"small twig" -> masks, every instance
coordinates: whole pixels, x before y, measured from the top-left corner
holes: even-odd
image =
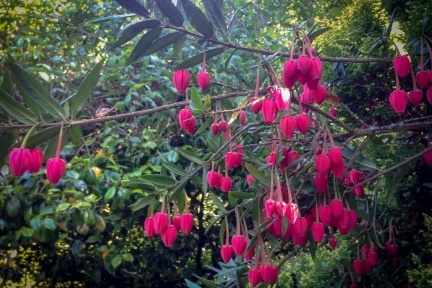
[[[369,182],[371,182],[380,177],[401,167],[416,159],[421,157],[426,153],[432,150],[432,146],[420,152],[391,167],[380,172],[369,178],[368,178],[361,182],[349,188],[352,190],[360,186],[362,186],[368,183]]]
[[[365,147],[368,142],[372,139],[371,135],[368,135],[362,142],[356,150],[354,154],[352,155],[350,160],[348,164],[346,166],[347,169],[350,169],[353,164],[355,160]]]
[[[368,127],[370,126],[366,124],[360,117],[350,110],[350,108],[348,108],[348,106],[343,103],[341,103],[341,106],[345,107],[344,108],[351,116],[353,118],[360,124],[366,126],[364,127]]]

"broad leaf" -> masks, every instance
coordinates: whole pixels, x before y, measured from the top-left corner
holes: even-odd
[[[127,10],[141,16],[148,18],[150,18],[150,15],[147,9],[143,6],[136,0],[115,0],[119,5],[123,7]]]
[[[182,37],[182,33],[176,32],[174,32],[166,35],[154,41],[150,46],[145,49],[139,57],[144,56],[150,55],[156,52],[165,48],[174,43],[179,39]]]
[[[376,164],[371,161],[360,154],[361,155],[358,155],[354,162],[353,167],[359,170],[367,170],[365,171],[377,170],[377,168]],[[343,156],[348,159],[351,159],[355,152],[351,149],[347,147],[343,147]]]
[[[20,66],[14,63],[9,63],[9,67],[11,68],[12,76],[15,84],[18,89],[23,97],[25,102],[33,109],[40,112],[41,111],[52,116],[56,119],[60,119],[63,118],[63,110],[57,100],[53,98],[43,86],[35,77],[25,70]]]
[[[150,194],[138,200],[138,201],[131,205],[132,211],[135,212],[149,205],[155,199],[155,195],[154,194]]]
[[[222,13],[217,4],[214,0],[203,0],[203,3],[205,7],[208,17],[211,23],[217,32],[226,40],[228,40],[227,31],[227,27]]]
[[[237,191],[233,191],[228,194],[235,198],[240,199],[250,199],[254,197],[254,194],[250,193],[243,192]]]
[[[24,107],[10,95],[4,90],[0,87],[0,105],[3,109],[6,112],[12,117],[18,121],[24,124],[33,124],[37,123],[36,115],[31,111],[27,109]]]
[[[140,33],[145,29],[154,28],[158,27],[160,25],[160,21],[156,19],[148,19],[146,20],[145,20],[133,22],[127,25],[122,29],[118,35],[117,40],[113,43],[112,48],[120,46],[129,41],[139,34]]]
[[[214,35],[213,27],[203,12],[189,0],[182,0],[183,7],[190,23],[195,29],[205,37],[208,38],[212,38]]]
[[[34,134],[29,137],[26,143],[26,147],[29,148],[33,148],[40,144],[50,140],[57,136],[59,134],[60,128],[61,127],[51,127],[40,131]],[[19,142],[14,144],[12,148],[16,148],[20,146],[22,141]]]
[[[184,149],[184,147],[180,148],[177,148],[176,151],[187,159],[200,165],[203,164],[204,161],[200,158],[194,153],[188,150]]]
[[[312,42],[314,39],[323,34],[329,30],[331,30],[331,27],[324,27],[319,29],[315,31],[314,31],[308,35],[309,40]]]
[[[172,0],[155,0],[156,4],[159,8],[164,16],[168,18],[170,23],[174,25],[175,26],[182,26],[184,20],[182,15],[181,13],[176,7],[173,3]]]
[[[188,173],[181,167],[174,164],[168,162],[164,162],[162,165],[169,171],[175,174],[182,176],[188,176]]]
[[[270,177],[266,175],[251,164],[249,163],[245,163],[245,167],[249,172],[251,174],[255,177],[256,181],[257,180],[267,187],[270,187]]]
[[[163,187],[171,186],[171,185],[175,184],[176,181],[172,178],[167,176],[161,175],[149,174],[147,175],[143,175],[139,177],[138,178],[138,179],[142,179],[143,181],[147,182],[156,186]]]
[[[194,113],[199,113],[200,110],[202,112],[202,100],[197,88],[194,85],[191,89],[191,108]],[[199,111],[193,111],[195,110],[199,110]]]
[[[92,70],[88,73],[75,94],[69,101],[70,112],[69,112],[72,117],[76,116],[77,113],[82,110],[88,99],[91,95],[99,79],[101,69],[103,65],[105,60],[101,60],[99,63],[94,66]]]
[[[159,36],[162,31],[162,28],[158,27],[157,27],[148,32],[144,35],[141,38],[136,45],[131,53],[131,54],[128,59],[126,65],[128,65],[134,62],[139,59],[142,55],[143,51],[152,44],[155,39]]]
[[[173,54],[176,56],[180,54],[184,45],[184,43],[187,37],[186,38],[186,34],[182,34],[180,38],[173,44]]]
[[[203,59],[204,52],[197,54],[185,60],[178,65],[176,66],[175,70],[177,70],[191,67],[202,63]],[[224,52],[225,48],[221,47],[217,48],[215,48],[211,50],[206,51],[206,58],[207,60]]]

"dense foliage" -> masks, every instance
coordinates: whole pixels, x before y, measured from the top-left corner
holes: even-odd
[[[394,113],[388,97],[398,85],[392,65],[398,49],[409,54],[414,73],[431,70],[432,27],[427,12],[432,10],[430,1],[313,1],[307,5],[302,1],[188,1],[102,1],[30,1],[10,0],[0,8],[0,252],[0,283],[7,286],[102,287],[247,287],[249,271],[272,263],[280,269],[276,287],[358,287],[426,287],[430,285],[432,172],[423,155],[432,135],[431,100],[425,99],[430,87],[423,87],[423,102],[417,107],[409,104],[404,113]],[[312,47],[324,64],[322,80],[326,91],[324,104],[299,103],[304,87],[297,84],[289,91],[291,112],[280,112],[275,124],[268,125],[266,115],[251,113],[250,97],[272,98],[266,88],[286,86],[280,77],[285,62],[289,59],[292,45],[295,58]],[[277,222],[283,235],[294,226],[287,217],[263,219],[266,199],[279,190],[284,197],[276,201],[298,204],[300,216],[316,219],[317,207],[338,196],[345,207],[357,213],[358,219],[348,234],[333,223],[326,226],[323,240],[315,242],[311,231],[304,237],[305,243],[283,237],[273,228]],[[190,234],[179,232],[171,249],[158,237],[147,237],[143,229],[144,221],[160,210],[174,216],[191,212],[195,223]],[[319,148],[326,151],[330,134],[341,149],[346,166],[341,180],[329,174],[324,194],[317,191],[314,182]],[[43,169],[16,177],[9,156],[24,143],[27,148],[38,148],[44,151]],[[281,137],[279,122],[286,113],[310,116],[314,124],[304,133],[296,132],[292,140]],[[220,251],[226,240],[240,234],[248,239],[247,252],[256,250],[256,257],[251,260],[238,255],[226,261]],[[368,273],[360,276],[353,261],[360,259],[365,245],[377,248],[378,264]],[[67,162],[66,172],[58,183],[53,183],[47,163],[50,158],[62,158]],[[228,194],[212,185],[207,173],[214,171],[233,180]],[[173,73],[186,68],[192,77],[186,93],[179,93]],[[189,105],[197,126],[189,133],[178,113]],[[283,145],[300,154],[298,162],[282,168]],[[226,155],[239,150],[243,149],[241,166],[228,170]],[[200,90],[195,75],[205,70],[212,76],[209,88]],[[353,185],[364,187],[360,194],[346,180],[354,169],[364,178]],[[228,133],[211,133],[212,122],[228,121]],[[412,79],[400,79],[401,89],[412,90]],[[331,107],[338,110],[336,119],[329,114]],[[241,110],[247,115],[247,123],[241,123]],[[337,237],[337,248],[331,248],[332,237]],[[251,185],[247,176],[255,178]]]

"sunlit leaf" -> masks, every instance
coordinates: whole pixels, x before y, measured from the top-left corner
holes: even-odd
[[[0,105],[3,109],[6,112],[15,119],[20,122],[24,124],[33,124],[37,123],[36,115],[32,112],[24,107],[10,95],[4,90],[0,87]]]
[[[158,26],[160,25],[160,21],[157,19],[146,19],[148,20],[144,20],[133,22],[125,26],[119,33],[116,41],[112,44],[112,48],[120,46],[134,38],[136,36],[144,30],[146,29],[159,27]]]
[[[204,52],[197,54],[185,60],[178,65],[176,66],[175,70],[187,68],[197,65],[202,63],[203,59],[203,56]],[[206,51],[206,58],[207,60],[224,52],[225,48],[221,47],[217,48],[216,48]]]

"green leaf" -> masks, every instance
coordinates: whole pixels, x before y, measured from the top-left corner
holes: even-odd
[[[14,90],[12,78],[10,72],[7,70],[4,71],[4,72],[2,84],[1,84],[0,88],[7,92],[10,95],[14,95]]]
[[[249,172],[251,174],[261,183],[267,187],[270,187],[270,177],[266,175],[261,171],[260,171],[250,163],[245,163],[245,167]]]
[[[361,155],[358,155],[354,162],[353,167],[354,168],[360,170],[364,170],[368,171],[377,170],[377,168],[376,164],[371,161],[360,154]],[[343,156],[348,159],[351,159],[355,152],[351,149],[347,147],[343,147]]]
[[[197,54],[185,60],[178,65],[176,66],[175,70],[177,70],[191,67],[202,63],[203,59],[204,52]],[[225,48],[221,47],[219,47],[206,51],[206,60],[218,55],[225,51]]]
[[[194,274],[194,276],[202,282],[206,287],[211,288],[222,288],[223,286],[215,284],[215,283],[202,277],[198,276]]]
[[[49,230],[56,230],[57,226],[56,221],[55,223],[54,219],[50,218],[45,218],[43,223],[45,228],[47,228]]]
[[[77,146],[79,146],[81,142],[83,135],[82,136],[82,131],[81,126],[72,126],[70,129],[70,139],[73,144]]]
[[[134,259],[131,253],[125,253],[121,255],[121,256],[123,260],[128,262],[132,262]]]
[[[116,20],[133,16],[136,16],[136,14],[124,14],[120,15],[115,15],[103,17],[97,19],[91,20],[86,23],[90,24],[93,24],[105,22],[109,21]]]
[[[188,288],[201,288],[201,286],[200,286],[195,283],[194,283],[187,279],[185,279],[186,284]]]
[[[187,150],[183,147],[181,148],[176,148],[176,151],[187,159],[200,165],[203,164],[204,161],[197,156],[196,154],[191,151]]]
[[[133,213],[149,205],[155,199],[155,195],[154,194],[150,194],[138,200],[138,201],[131,205]]]
[[[59,205],[56,208],[56,212],[58,212],[66,210],[71,206],[71,203],[63,203]]]
[[[184,9],[190,23],[195,29],[205,37],[208,38],[212,38],[214,35],[213,27],[203,12],[189,0],[181,0]]]
[[[220,210],[224,212],[226,212],[226,210],[222,202],[219,198],[219,197],[215,195],[212,191],[209,191],[210,198],[211,198],[213,202],[218,208]]]
[[[9,63],[9,67],[11,68],[12,75],[15,84],[18,89],[23,97],[25,102],[33,109],[40,111],[40,109],[46,113],[52,116],[56,119],[60,119],[63,118],[63,110],[57,100],[53,98],[43,86],[35,77],[25,70],[20,66],[14,63]]]
[[[170,23],[174,25],[175,26],[182,26],[184,20],[182,15],[181,13],[176,7],[173,3],[172,0],[155,0],[156,4],[159,8],[164,16],[168,18]]]
[[[59,135],[60,127],[51,127],[40,131],[30,136],[27,141],[26,146],[28,148],[33,148],[40,144],[53,139],[58,135]],[[13,148],[19,147],[20,146],[22,141],[18,141],[20,142],[13,144]]]
[[[186,201],[187,196],[185,190],[183,189],[179,192],[177,200],[178,202],[178,207],[180,215],[184,210],[185,209]]]
[[[21,204],[18,198],[12,198],[7,202],[6,207],[6,211],[9,217],[14,217],[18,214],[20,207],[21,209]]]
[[[198,90],[194,85],[191,89],[191,109],[194,110],[198,110],[202,112],[202,100]]]
[[[150,174],[146,175],[139,176],[138,179],[142,179],[144,181],[160,187],[165,187],[170,186],[176,183],[176,180],[168,176],[153,174]]]
[[[36,116],[33,112],[29,110],[24,107],[10,95],[4,90],[0,87],[0,105],[4,110],[7,113],[15,119],[20,122],[24,124],[33,124],[37,123]]]
[[[115,0],[119,5],[123,7],[127,10],[136,14],[142,16],[146,18],[150,18],[150,15],[147,9],[143,6],[136,0]]]
[[[150,55],[156,52],[165,48],[174,43],[179,39],[182,37],[182,33],[176,32],[165,35],[153,42],[151,46],[147,47],[143,52],[141,56],[145,56]]]
[[[12,145],[15,141],[15,140],[18,135],[18,130],[13,130],[8,132],[4,132],[0,134],[0,144],[1,142],[0,149],[0,168],[4,165],[6,160],[6,156],[9,154],[9,150]]]
[[[254,197],[255,196],[251,193],[247,193],[238,191],[233,191],[228,193],[230,194],[230,195],[235,198],[240,199],[250,199]]]
[[[214,0],[203,0],[203,3],[207,13],[207,15],[211,23],[220,36],[224,38],[224,40],[228,41],[227,31],[227,27],[222,13],[217,4]]]
[[[175,56],[180,54],[184,45],[184,43],[187,37],[186,38],[186,34],[182,34],[180,38],[173,44],[173,53]]]
[[[161,34],[162,30],[162,28],[158,27],[156,28],[155,28],[143,35],[136,45],[131,53],[131,54],[128,59],[126,65],[128,65],[138,60],[142,55],[143,51],[151,45],[152,45],[153,41]]]
[[[143,182],[143,180],[138,177],[128,177],[128,179],[126,180],[122,180],[121,182],[122,186],[135,189],[140,189],[142,190],[151,192],[155,190],[154,186],[148,184]]]
[[[116,41],[112,44],[111,48],[114,48],[122,45],[126,43],[132,39],[140,33],[145,29],[158,27],[160,25],[160,21],[157,19],[148,19],[146,20],[136,21],[129,24],[124,27],[119,33]]]
[[[116,255],[111,262],[111,266],[112,264],[113,268],[117,268],[122,262],[123,260],[121,256],[122,255]]]
[[[87,238],[88,239],[84,242],[89,243],[96,243],[101,241],[101,236],[100,234],[97,234],[93,235]]]
[[[104,198],[105,202],[108,202],[116,193],[116,187],[110,187],[106,193],[105,192]]]
[[[390,181],[388,183],[390,184],[387,187],[386,191],[387,199],[387,207],[388,205],[389,207],[393,200],[394,194],[396,190],[396,189],[405,176],[410,170],[411,169],[408,164],[403,166],[397,169]]]
[[[179,166],[168,162],[164,162],[162,165],[168,170],[173,173],[182,176],[188,176],[188,174],[183,168]]]
[[[99,79],[101,69],[104,64],[105,60],[104,59],[97,63],[93,68],[86,76],[75,95],[69,100],[70,114],[72,117],[76,116],[78,112],[82,110],[88,99],[91,95]]]
[[[45,150],[44,156],[44,160],[46,161],[50,158],[54,157],[56,152],[57,147],[58,145],[59,137],[55,137],[51,139],[49,139],[49,142]],[[61,147],[64,147],[66,144],[69,138],[70,134],[70,128],[64,128],[62,137],[61,142]],[[59,128],[61,127],[56,127]]]
[[[321,28],[309,34],[308,37],[311,42],[316,38],[321,35],[330,30],[331,30],[331,27],[325,27]]]
[[[31,228],[25,227],[23,227],[19,230],[23,236],[29,238],[33,236],[34,232]]]

